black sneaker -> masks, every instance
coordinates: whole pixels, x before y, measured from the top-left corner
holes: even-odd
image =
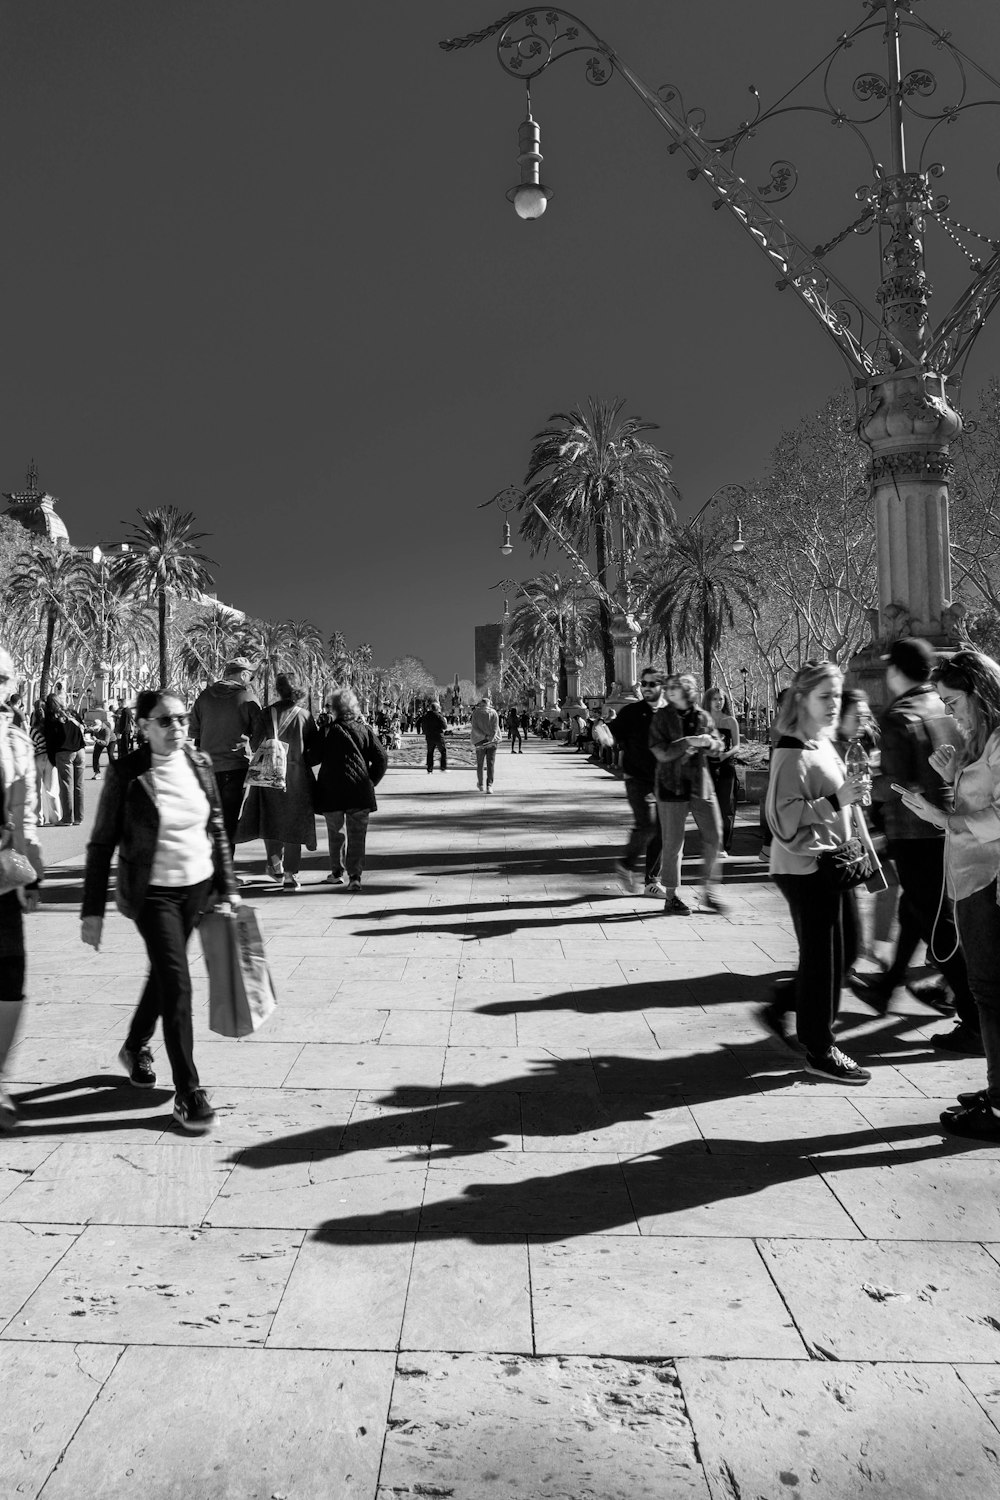
[[[117,1056],[133,1085],[142,1088],[155,1088],[156,1078],[151,1051],[148,1046],[142,1046],[134,1050],[130,1049],[124,1044]]]
[[[945,1015],[953,1014],[955,1009],[953,994],[949,986],[939,981],[923,980],[906,983],[906,989],[914,998]]]
[[[961,1023],[949,1032],[937,1033],[930,1038],[931,1045],[937,1050],[980,1057],[986,1056],[981,1036],[967,1025]]]
[[[216,1115],[210,1105],[205,1090],[195,1089],[189,1095],[176,1095],[173,1110],[173,1118],[182,1129],[190,1133],[201,1134],[207,1133],[215,1123]]]
[[[663,915],[668,916],[691,916],[691,909],[680,897],[676,895],[670,897],[665,901],[663,909]]]
[[[808,1073],[840,1083],[855,1085],[867,1084],[871,1078],[871,1073],[861,1067],[852,1059],[833,1045],[821,1058],[814,1058],[807,1055],[804,1066]]]
[[[1000,1112],[993,1108],[986,1099],[961,1109],[950,1109],[943,1112],[940,1117],[941,1124],[947,1132],[970,1138],[990,1140],[1000,1140]]]
[[[959,1104],[966,1107],[989,1103],[989,1097],[987,1088],[976,1091],[960,1093],[957,1097]]]

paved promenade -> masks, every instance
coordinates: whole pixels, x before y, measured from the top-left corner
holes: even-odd
[[[364,893],[318,888],[326,851],[307,857],[301,894],[251,893],[268,941],[280,1010],[252,1040],[213,1039],[205,1029],[203,965],[193,943],[198,989],[197,1060],[220,1115],[214,1135],[193,1140],[170,1125],[170,1092],[131,1089],[115,1061],[145,966],[134,928],[113,914],[99,955],[78,943],[81,830],[45,833],[55,870],[43,912],[30,923],[29,1007],[11,1073],[26,1114],[20,1136],[0,1139],[0,1494],[3,1500],[411,1500],[613,1500],[986,1497],[1000,1490],[1000,1150],[943,1139],[934,1122],[959,1089],[982,1085],[982,1062],[940,1059],[926,1042],[941,1020],[914,1000],[882,1021],[849,1003],[845,1046],[875,1074],[864,1090],[805,1080],[791,1053],[756,1027],[752,1008],[794,953],[785,908],[756,860],[757,839],[742,833],[726,873],[727,917],[662,918],[659,903],[623,894],[611,867],[628,819],[621,785],[565,751],[532,741],[522,758],[499,754],[496,796],[479,796],[472,771],[389,771],[372,824]]]

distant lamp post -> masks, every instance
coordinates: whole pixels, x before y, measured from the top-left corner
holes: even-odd
[[[509,521],[504,521],[502,528],[502,541],[500,549],[502,555],[506,557],[511,555],[513,551],[513,547],[511,541],[511,530]]]
[[[720,486],[709,496],[687,524],[687,528],[693,528],[712,505],[718,505],[721,519],[728,516],[735,520],[736,534],[730,545],[730,551],[735,554],[743,553],[747,545],[742,533],[741,517],[733,511],[737,504],[748,501],[748,493],[742,484],[728,483]]]
[[[743,712],[744,724],[748,726],[748,667],[744,665],[740,670],[743,678]]]
[[[521,170],[521,181],[507,191],[506,197],[513,205],[516,213],[523,220],[539,219],[545,212],[548,199],[554,195],[540,180],[540,166],[543,159],[540,149],[540,127],[532,117],[529,91],[527,102],[527,115],[518,128],[518,160]]]

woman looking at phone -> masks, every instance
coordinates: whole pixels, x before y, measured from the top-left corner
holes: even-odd
[[[943,744],[930,756],[930,765],[953,790],[953,811],[939,809],[920,793],[897,787],[905,807],[946,833],[945,870],[948,894],[953,898],[959,941],[967,966],[969,985],[979,1013],[987,1071],[987,1088],[959,1096],[959,1104],[941,1113],[941,1123],[950,1133],[990,1140],[1000,1139],[1000,913],[997,882],[1000,871],[1000,664],[974,650],[961,650],[937,668],[933,679],[940,695],[964,736],[963,748]]]

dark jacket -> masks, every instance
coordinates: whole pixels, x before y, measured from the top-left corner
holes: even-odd
[[[616,743],[623,752],[622,769],[626,777],[641,780],[652,788],[656,779],[657,762],[649,747],[650,728],[654,713],[653,707],[645,701],[636,700],[625,705],[607,725]]]
[[[386,752],[369,726],[359,719],[329,720],[320,725],[318,735],[318,768],[315,797],[316,810],[320,813],[355,810],[377,811],[374,788],[384,775],[388,764]]]
[[[261,720],[261,708],[254,694],[239,681],[220,681],[210,685],[199,694],[192,708],[190,720],[190,734],[197,748],[209,756],[215,773],[245,769],[249,763],[243,737],[254,742]]]
[[[277,700],[261,712],[251,743],[251,750],[256,751],[265,740],[274,739],[277,725],[278,738],[286,747],[285,788],[281,790],[250,785],[247,789],[236,832],[236,842],[243,843],[262,839],[285,843],[297,843],[312,851],[317,847],[314,799],[315,784],[310,767],[315,762],[315,744],[318,731],[311,714],[301,707],[286,700]]]
[[[705,710],[693,705],[682,711],[668,703],[654,713],[650,727],[649,743],[664,748],[669,759],[657,762],[656,795],[664,801],[684,801],[691,797],[714,798],[714,792],[707,766],[707,750],[700,748],[689,755],[688,741],[692,737],[712,733],[721,751],[722,743],[710,716]]]
[[[45,702],[45,730],[46,748],[49,759],[54,763],[58,752],[74,753],[84,748],[84,734],[82,722],[74,712],[54,694],[49,694]]]
[[[420,732],[428,739],[438,739],[443,737],[448,726],[447,721],[443,714],[435,710],[428,710],[423,716],[420,723]]]
[[[881,816],[881,826],[889,840],[943,838],[943,832],[907,809],[891,786],[893,782],[919,791],[938,807],[950,806],[951,790],[928,764],[933,750],[946,743],[961,748],[963,741],[955,721],[948,715],[942,700],[931,684],[925,684],[909,689],[891,702],[880,718],[881,738],[880,773],[873,782],[872,799]]]
[[[159,815],[150,774],[153,756],[147,743],[130,755],[111,764],[104,785],[87,852],[81,916],[105,916],[111,862],[115,849],[119,848],[116,876],[116,905],[125,916],[136,920],[144,902],[156,851],[159,828]],[[214,871],[212,890],[223,898],[236,894],[237,887],[216,785],[208,757],[187,746],[183,749],[209,801],[210,812],[205,828],[211,840]]]

